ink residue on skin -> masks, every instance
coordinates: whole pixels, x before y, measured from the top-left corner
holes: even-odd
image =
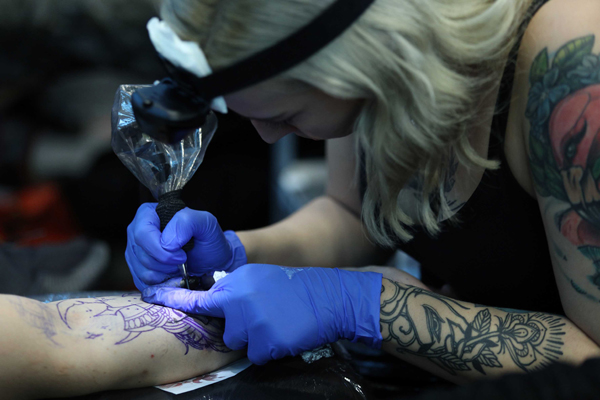
[[[63,347],[55,341],[54,338],[57,334],[53,316],[46,305],[42,303],[34,302],[30,300],[25,301],[17,297],[8,300],[15,308],[26,322],[30,326],[37,329],[45,335],[48,340],[58,347]]]

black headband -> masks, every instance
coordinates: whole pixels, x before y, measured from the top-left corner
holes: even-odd
[[[315,54],[339,36],[361,16],[375,0],[337,0],[315,19],[295,33],[274,45],[251,56],[231,66],[225,68],[203,78],[197,78],[193,84],[196,93],[206,100],[232,93],[253,85],[282,73],[300,63]]]
[[[337,0],[314,20],[286,39],[235,64],[202,78],[174,65],[159,54],[171,79],[164,79],[157,85],[139,88],[131,97],[132,108],[140,130],[162,142],[177,142],[188,134],[204,124],[209,113],[212,99],[243,89],[275,76],[302,62],[319,51],[345,31],[375,0]]]

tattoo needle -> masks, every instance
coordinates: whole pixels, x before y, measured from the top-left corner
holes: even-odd
[[[189,282],[186,265],[184,262],[183,264],[179,264],[178,266],[181,273],[184,281],[185,281],[186,287],[188,290],[190,289]]]

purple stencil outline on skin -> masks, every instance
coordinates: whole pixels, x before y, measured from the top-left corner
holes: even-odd
[[[144,333],[158,329],[162,329],[173,335],[186,346],[186,355],[190,347],[200,350],[211,349],[218,352],[231,352],[222,341],[222,329],[217,322],[205,317],[199,316],[191,317],[180,311],[143,302],[137,295],[125,294],[123,298],[130,297],[140,301],[126,305],[114,306],[110,304],[111,298],[99,298],[73,301],[65,300],[58,302],[56,306],[61,319],[69,329],[72,329],[69,323],[68,314],[71,309],[79,306],[93,304],[106,306],[105,309],[91,318],[106,316],[119,316],[123,322],[123,329],[128,335],[114,344],[118,345],[127,343],[135,339]],[[93,339],[91,336],[85,339]]]
[[[9,301],[23,317],[26,322],[31,326],[41,331],[46,337],[50,341],[57,347],[64,347],[54,340],[57,333],[50,310],[43,304],[37,303],[33,303],[30,301],[25,302],[20,298],[13,296]]]
[[[103,336],[103,334],[94,334],[90,332],[85,332],[89,335],[85,338],[88,339],[93,339]]]

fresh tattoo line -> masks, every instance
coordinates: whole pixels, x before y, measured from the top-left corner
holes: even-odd
[[[381,319],[381,331],[385,341],[394,344],[398,353],[424,357],[452,375],[473,370],[485,375],[488,368],[505,368],[498,357],[508,353],[514,365],[527,372],[539,369],[559,360],[562,353],[565,322],[561,317],[538,313],[520,312],[507,312],[505,317],[493,316],[489,307],[482,309],[472,318],[468,317],[477,306],[468,307],[456,301],[416,287],[403,285],[390,281],[392,288],[382,286]]]
[[[600,56],[593,54],[595,35],[589,35],[568,42],[554,54],[549,54],[547,47],[540,52],[534,60],[529,74],[530,89],[526,113],[531,128],[529,137],[530,151],[529,157],[537,193],[542,197],[551,197],[569,205],[568,211],[555,214],[555,223],[560,232],[591,262],[591,274],[587,277],[595,289],[600,290]],[[574,289],[587,297],[587,292],[581,288],[582,283],[569,278]]]
[[[81,300],[64,300],[57,303],[56,307],[61,319],[68,328],[72,329],[69,320],[69,311],[77,307],[87,307],[90,312],[90,306],[103,306],[104,310],[92,316],[92,318],[111,316],[117,317],[122,324],[122,330],[126,331],[126,336],[113,344],[118,345],[130,342],[134,340],[144,333],[161,329],[173,335],[185,345],[185,354],[187,354],[190,347],[199,350],[211,349],[218,352],[229,352],[222,339],[223,328],[219,320],[200,316],[191,317],[182,312],[169,308],[146,303],[141,300],[139,294],[125,294],[120,298],[97,298]],[[103,341],[103,332],[87,332],[87,339],[93,340],[99,338]],[[121,305],[123,299],[127,299],[129,305]],[[101,326],[102,330],[111,330],[109,326]]]

